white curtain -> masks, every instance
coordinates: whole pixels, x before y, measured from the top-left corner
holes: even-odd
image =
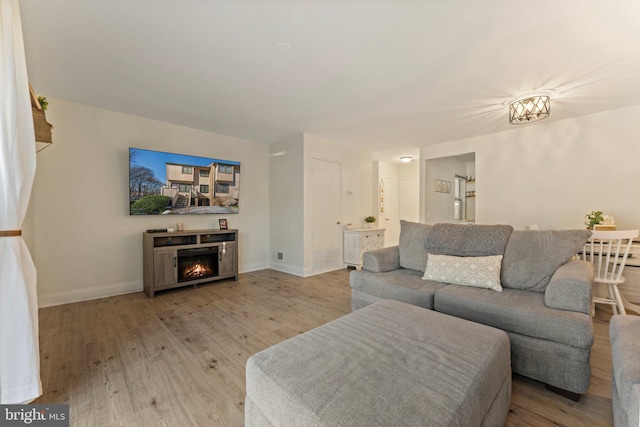
[[[36,285],[36,270],[29,252],[21,236],[5,236],[9,234],[18,234],[27,210],[35,172],[35,141],[18,0],[0,0],[1,29],[0,38],[1,47],[0,58],[0,404],[25,403],[31,401],[42,393],[39,369],[38,316]]]

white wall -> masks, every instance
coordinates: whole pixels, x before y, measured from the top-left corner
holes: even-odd
[[[425,161],[424,198],[425,202],[421,209],[425,211],[425,217],[426,223],[433,224],[447,222],[451,223],[458,222],[454,218],[455,182],[455,175],[466,176],[467,162],[461,160],[453,157],[446,157],[442,158],[430,159]],[[436,192],[434,183],[436,179],[447,181],[451,183],[451,189],[450,193]]]
[[[272,268],[299,276],[304,276],[304,138],[302,134],[300,136],[283,142],[271,144],[269,148],[270,156],[269,161],[270,229],[270,264]],[[283,255],[283,260],[277,260],[276,253],[280,251]]]
[[[465,202],[466,208],[466,219],[470,220],[475,221],[476,214],[475,213],[476,197],[467,197]],[[475,161],[467,163],[467,167],[466,176],[475,178]],[[474,191],[476,190],[474,181],[466,181],[466,191]]]
[[[311,218],[312,214],[311,203],[312,161],[316,159],[340,163],[342,176],[341,193],[342,202],[340,222],[345,225],[352,222],[355,227],[360,227],[364,217],[370,215],[371,198],[370,187],[372,168],[371,153],[365,150],[347,147],[310,134],[305,134],[292,139],[270,145],[270,228],[271,232],[270,255],[271,268],[304,277],[324,272],[313,268],[313,259]],[[282,261],[275,260],[277,252],[283,252],[284,258]]]
[[[554,122],[535,124],[500,133],[421,148],[421,158],[428,159],[475,152],[476,174],[476,222],[482,224],[505,223],[521,228],[529,224],[537,224],[542,228],[583,228],[583,217],[586,212],[600,210],[615,217],[619,229],[640,227],[640,180],[638,176],[638,163],[640,159],[640,105],[623,109]],[[425,220],[425,204],[421,203],[421,221]],[[421,176],[425,175],[424,162],[421,169]]]
[[[166,228],[178,221],[175,216],[128,216],[128,147],[134,147],[239,161],[242,165],[242,183],[240,191],[240,213],[236,215],[194,215],[179,217],[187,229],[217,228],[220,216],[228,219],[229,227],[239,229],[239,268],[241,272],[268,267],[269,223],[269,187],[268,146],[256,143],[56,99],[49,98],[48,119],[54,126],[54,144],[37,155],[38,166],[32,199],[31,246],[38,271],[38,288],[41,305],[56,304],[142,290],[142,232],[149,228]]]
[[[400,193],[399,198],[400,206],[399,210],[400,214],[400,218],[408,221],[417,222],[419,221],[419,195],[420,191],[419,187],[420,163],[419,161],[413,161],[413,162],[401,165],[399,169],[400,187]]]
[[[374,197],[375,215],[379,222],[376,226],[388,229],[385,235],[385,247],[397,245],[399,240],[400,220],[405,220],[415,222],[419,222],[420,179],[420,162],[416,160],[409,163],[397,163],[386,161],[377,161],[373,162],[374,172]],[[398,189],[385,188],[385,215],[380,215],[378,200],[380,180],[391,179],[398,181]],[[398,206],[391,206],[392,201],[396,201]],[[394,195],[390,194],[394,191],[398,192]]]
[[[388,178],[397,179],[400,187],[399,191],[400,193],[398,198],[400,203],[399,210],[400,219],[405,219],[411,221],[418,221],[419,217],[419,184],[420,162],[417,160],[412,162],[399,164],[386,161],[377,161],[373,163],[374,171],[374,180],[375,197],[377,197],[379,183],[381,179]],[[377,210],[377,200],[374,198],[374,209]],[[375,170],[377,167],[377,174]]]

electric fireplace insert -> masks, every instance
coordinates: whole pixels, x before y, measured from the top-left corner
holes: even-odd
[[[218,274],[218,246],[211,247],[184,249],[177,251],[178,265],[178,282],[183,282],[217,276]]]

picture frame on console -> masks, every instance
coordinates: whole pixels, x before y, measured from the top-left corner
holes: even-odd
[[[219,219],[219,226],[220,230],[226,230],[228,229],[227,220],[228,219]]]

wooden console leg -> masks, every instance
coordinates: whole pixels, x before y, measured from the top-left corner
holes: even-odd
[[[582,395],[577,393],[566,390],[546,384],[545,385],[546,389],[569,399],[577,403]]]

